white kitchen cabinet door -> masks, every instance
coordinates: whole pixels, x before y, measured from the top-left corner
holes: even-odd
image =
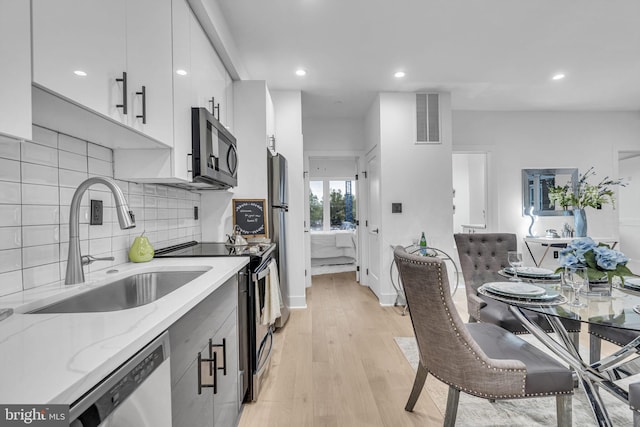
[[[4,66],[0,69],[0,127],[0,133],[31,140],[32,134],[31,101],[31,66],[30,43],[31,39],[30,24],[30,7],[29,2],[22,0],[1,0],[0,5],[0,57],[3,61]]]
[[[126,2],[127,44],[127,72],[129,77],[128,94],[130,105],[130,113],[127,120],[128,125],[164,143],[169,146],[173,145],[172,29],[172,7],[171,0],[136,0]]]
[[[116,106],[123,105],[123,83],[117,81],[126,69],[126,39],[125,0],[32,0],[33,65],[33,82],[90,109],[120,121],[125,118],[123,109]],[[76,71],[87,75],[76,75]]]
[[[192,88],[192,81],[193,77],[191,61],[191,24],[198,25],[186,0],[172,1],[173,55],[173,77],[174,139],[173,162],[173,176],[179,179],[191,181],[193,176],[190,171],[192,166],[187,162],[191,159],[188,155],[192,152],[191,108],[197,105],[197,97]]]
[[[219,112],[214,110],[214,106],[210,100],[214,99],[215,104],[220,104],[220,108],[224,110],[225,80],[226,71],[223,66],[204,31],[197,21],[194,15],[194,21],[191,26],[191,51],[193,78],[192,79],[192,87],[196,94],[197,98],[197,106],[207,108],[214,116],[219,117]]]

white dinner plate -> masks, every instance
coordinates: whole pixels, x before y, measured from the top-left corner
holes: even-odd
[[[526,266],[524,267],[518,267],[517,274],[522,276],[539,277],[546,277],[555,275],[554,271],[545,268],[535,267],[530,267]],[[503,270],[510,274],[514,274],[513,267],[507,267]]]
[[[624,280],[624,285],[634,289],[640,289],[640,278],[636,277],[625,277]]]
[[[491,282],[485,284],[485,288],[492,292],[507,296],[523,298],[539,297],[546,294],[546,290],[544,288],[534,285],[522,282]]]

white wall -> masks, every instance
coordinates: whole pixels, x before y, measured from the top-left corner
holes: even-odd
[[[381,269],[380,298],[381,304],[393,304],[397,295],[390,282],[388,273],[393,257],[391,247],[399,244],[408,245],[424,231],[429,245],[450,253],[453,249],[452,229],[453,225],[452,200],[452,151],[450,95],[445,93],[440,95],[441,129],[441,144],[415,144],[416,137],[415,124],[415,93],[381,93],[380,98],[380,148],[381,170],[381,225],[380,229],[382,262]],[[391,214],[391,202],[402,202],[403,210],[401,214]]]
[[[598,178],[617,175],[618,150],[636,150],[640,145],[640,115],[636,112],[501,112],[455,111],[453,115],[454,150],[488,151],[488,231],[517,232],[521,246],[522,239],[527,233],[529,219],[521,215],[521,168],[577,168],[582,172],[595,165]],[[589,234],[598,237],[618,236],[618,213],[609,205],[600,210],[587,209]],[[549,228],[560,229],[567,219],[563,217],[541,217],[533,229],[540,235]]]
[[[224,241],[227,234],[232,234],[232,214],[231,203],[232,199],[254,198],[261,199],[267,199],[267,126],[267,87],[265,81],[236,81],[234,85],[234,109],[233,113],[234,121],[234,135],[237,139],[239,164],[238,169],[238,184],[235,188],[224,191],[202,191],[202,198],[203,213],[202,218],[202,235],[204,241]]]
[[[640,189],[640,156],[619,160],[619,177],[623,178],[628,182],[627,186],[620,188],[618,206],[620,225],[620,242],[619,249],[629,257],[630,261],[627,265],[633,272],[640,273],[640,230],[640,197],[638,197]]]
[[[310,119],[305,119],[303,124],[304,142],[304,151],[347,151],[360,150],[364,149],[365,142],[364,129],[364,123],[362,120],[348,119],[323,119],[314,118]]]
[[[303,167],[304,163],[301,113],[302,109],[301,91],[272,91],[271,95],[275,112],[275,130],[277,151],[287,159],[288,171],[289,208],[286,229],[287,235],[286,239],[288,259],[289,306],[293,308],[306,308],[305,276],[304,272],[305,262],[304,227],[304,190]]]

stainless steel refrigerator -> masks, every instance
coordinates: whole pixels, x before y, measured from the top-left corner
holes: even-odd
[[[276,320],[275,327],[282,327],[287,321],[289,317],[289,288],[287,270],[286,227],[286,221],[288,209],[287,166],[287,161],[285,157],[279,154],[273,155],[267,149],[268,163],[268,202],[270,207],[269,218],[269,231],[272,240],[277,246],[275,257],[278,265],[280,288],[283,304],[281,304],[281,317]]]

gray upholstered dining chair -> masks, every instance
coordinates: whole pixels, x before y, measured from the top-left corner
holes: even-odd
[[[517,251],[517,244],[516,235],[511,233],[462,233],[454,235],[465,285],[469,318],[469,322],[482,322],[494,324],[516,334],[529,333],[509,310],[508,305],[490,298],[482,296],[477,293],[477,288],[485,283],[493,281],[503,281],[507,279],[497,273],[502,269],[509,266],[507,259],[508,251]],[[578,346],[580,327],[580,321],[562,319],[563,324],[572,337],[574,344]],[[527,309],[526,311],[527,317],[548,332],[553,330],[544,317]]]
[[[604,340],[612,343],[618,346],[622,347],[629,343],[640,335],[639,331],[609,327],[605,325],[593,324],[590,323],[588,329],[590,335],[589,362],[594,363],[601,359],[601,341]]]
[[[487,323],[477,323],[465,324],[460,317],[451,297],[447,272],[443,261],[437,258],[409,254],[399,245],[393,252],[404,287],[406,299],[419,351],[419,364],[411,393],[405,407],[406,411],[412,411],[429,373],[449,386],[444,426],[454,426],[460,391],[485,399],[512,399],[556,395],[558,426],[572,426],[571,402],[573,383],[571,371],[543,352],[515,335],[495,325]]]

